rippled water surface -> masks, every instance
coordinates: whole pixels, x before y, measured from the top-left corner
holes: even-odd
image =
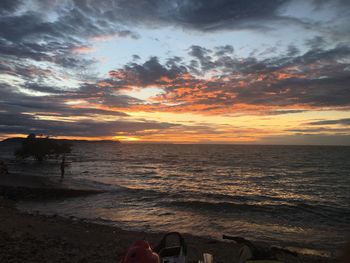
[[[44,213],[57,213],[68,216],[72,215],[114,224],[124,228],[151,231],[164,231],[175,230],[199,235],[219,238],[223,233],[243,236],[251,239],[295,246],[331,250],[339,248],[344,242],[350,230],[350,147],[284,146],[196,145],[148,145],[82,143],[74,145],[72,154],[68,157],[67,178],[94,181],[95,186],[106,190],[106,193],[88,197],[42,203],[29,202],[20,204],[22,209],[38,210]],[[51,162],[41,165],[29,162],[18,164],[11,161],[11,168],[17,172],[59,177],[59,167],[57,162]]]

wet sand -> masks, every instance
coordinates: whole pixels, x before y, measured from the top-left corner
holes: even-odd
[[[152,245],[157,245],[164,233],[148,233],[124,230],[110,226],[92,223],[74,217],[64,218],[56,215],[50,216],[20,212],[15,208],[16,200],[28,199],[47,200],[47,198],[71,198],[78,195],[99,194],[98,190],[86,185],[67,185],[44,178],[32,178],[16,175],[11,178],[7,175],[0,178],[0,262],[94,262],[118,262],[129,245],[137,240],[146,238]],[[239,246],[236,244],[188,235],[184,235],[187,244],[189,261],[194,262],[202,258],[203,252],[212,253],[216,262],[237,262]],[[335,262],[337,261],[321,257],[299,256],[300,262]]]
[[[46,199],[65,198],[94,194],[102,193],[105,192],[92,186],[86,183],[83,183],[79,181],[70,179],[68,180],[66,179],[62,180],[59,178],[46,178],[42,176],[37,176],[13,174],[9,174],[0,176],[0,193],[5,196],[13,200],[22,199],[41,199],[48,200]]]

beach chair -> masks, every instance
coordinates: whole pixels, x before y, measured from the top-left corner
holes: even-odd
[[[160,243],[154,250],[154,251],[158,253],[160,257],[161,263],[186,263],[187,261],[187,247],[184,239],[179,232],[171,232],[169,233],[164,235]],[[178,239],[178,243],[180,243],[176,246],[167,246],[167,239],[171,236],[176,236]]]

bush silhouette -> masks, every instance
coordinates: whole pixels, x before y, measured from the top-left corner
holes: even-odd
[[[58,158],[61,155],[71,152],[71,146],[69,143],[60,141],[46,137],[38,137],[34,134],[30,134],[22,142],[21,148],[17,149],[15,152],[15,156],[22,159],[27,158],[32,156],[35,159],[40,162],[49,157],[54,157]]]

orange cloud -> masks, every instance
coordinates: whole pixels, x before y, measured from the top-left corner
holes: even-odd
[[[112,34],[110,35],[105,35],[95,36],[91,38],[93,41],[102,42],[107,41],[112,39],[114,39],[112,38],[116,36]]]
[[[110,83],[105,81],[100,81],[99,83],[98,81],[96,85],[100,87],[113,87],[113,84]]]
[[[81,46],[83,47],[77,47],[72,49],[72,52],[78,54],[90,53],[95,51],[95,49],[91,47]]]
[[[121,140],[143,142],[161,142],[184,143],[208,143],[212,142],[221,143],[250,143],[258,141],[264,136],[273,134],[273,132],[253,128],[249,129],[240,129],[225,125],[214,125],[213,128],[210,124],[209,126],[182,126],[161,130],[148,130],[140,131],[130,134],[121,134],[116,136],[116,138],[121,138]]]

